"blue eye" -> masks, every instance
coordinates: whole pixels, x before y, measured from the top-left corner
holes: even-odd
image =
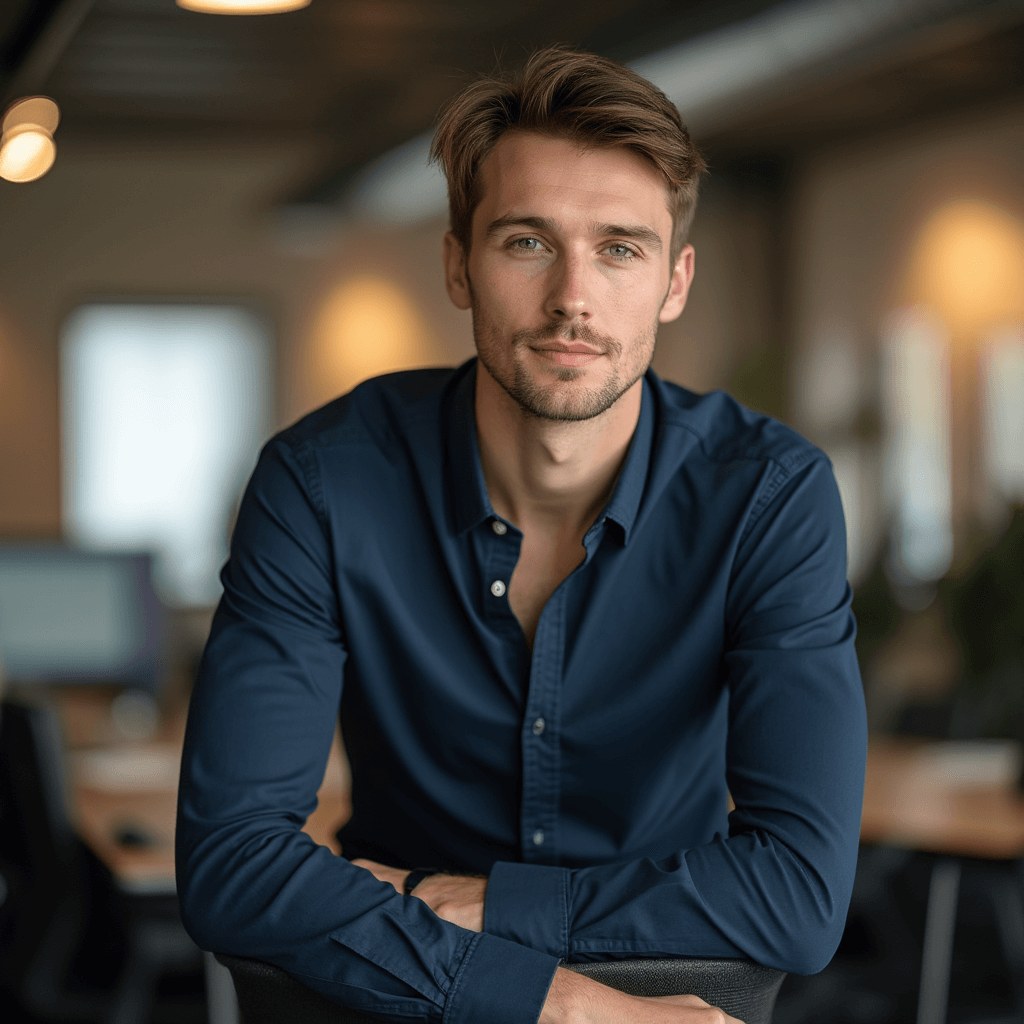
[[[627,261],[636,258],[636,252],[628,246],[622,243],[614,243],[606,248],[606,251],[615,259],[623,261]]]
[[[531,237],[516,239],[513,243],[514,246],[529,251],[535,251],[540,248],[541,244],[539,240]]]

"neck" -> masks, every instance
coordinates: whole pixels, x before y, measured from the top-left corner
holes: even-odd
[[[522,529],[533,526],[583,535],[609,499],[622,466],[639,418],[642,389],[641,378],[604,413],[585,421],[565,422],[542,419],[524,411],[477,361],[475,411],[480,454],[485,481],[494,511]]]

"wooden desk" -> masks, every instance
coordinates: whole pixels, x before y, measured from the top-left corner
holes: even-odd
[[[933,866],[926,914],[917,1020],[918,1024],[941,1024],[945,1021],[962,862],[961,857],[1013,862],[1024,856],[1024,796],[1016,786],[1020,771],[1020,749],[1011,744],[971,743],[935,743],[880,737],[869,744],[861,834],[862,840],[938,854]],[[1023,953],[1018,936],[1024,935],[1024,910],[1016,877],[1009,876],[1000,921],[1000,935],[1009,964],[1020,969]]]
[[[142,746],[79,751],[71,753],[72,811],[80,834],[125,890],[174,892],[174,835],[180,743],[158,742]],[[320,844],[340,852],[334,833],[351,813],[344,759],[336,736],[318,796],[318,806],[302,829]],[[149,846],[127,846],[117,841],[117,832],[127,826],[138,829],[154,840]]]
[[[869,744],[861,834],[862,840],[941,854],[992,859],[1015,859],[1024,855],[1024,796],[1013,784],[1019,766],[1011,746],[1004,744],[929,743],[897,738],[879,738]]]

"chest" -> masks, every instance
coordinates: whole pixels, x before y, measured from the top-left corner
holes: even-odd
[[[582,543],[582,537],[566,531],[545,531],[536,529],[524,532],[518,561],[509,583],[508,598],[510,607],[532,648],[539,618],[547,601],[562,582],[584,561],[586,553]]]

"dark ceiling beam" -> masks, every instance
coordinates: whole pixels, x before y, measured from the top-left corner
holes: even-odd
[[[53,0],[48,3],[38,3],[17,38],[13,40],[7,56],[0,107],[4,107],[19,96],[35,94],[41,92],[48,78],[93,6],[96,0]]]

